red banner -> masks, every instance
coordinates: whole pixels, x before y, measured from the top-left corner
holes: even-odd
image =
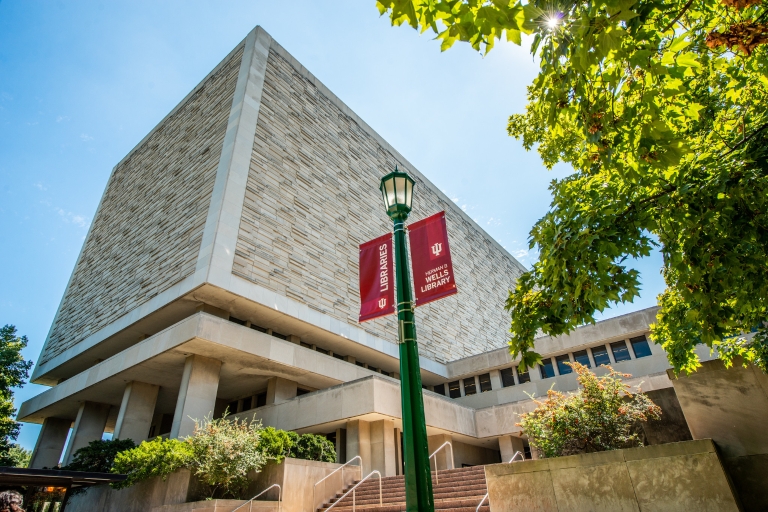
[[[449,247],[445,216],[445,212],[441,212],[432,216],[412,224],[408,228],[415,292],[416,306],[420,306],[443,297],[457,293]]]
[[[359,260],[359,280],[361,304],[359,322],[362,322],[395,313],[394,272],[394,261],[392,234],[390,233],[360,245]]]

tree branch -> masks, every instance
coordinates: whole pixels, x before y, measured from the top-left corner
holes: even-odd
[[[666,32],[674,26],[691,6],[694,0],[689,0],[683,7],[679,14],[662,30],[662,33]]]
[[[751,134],[738,143],[734,146],[728,151],[721,156],[721,158],[727,156],[732,153],[740,147],[747,143],[747,142],[753,138],[758,134],[767,128],[768,128],[768,123],[765,123]]]

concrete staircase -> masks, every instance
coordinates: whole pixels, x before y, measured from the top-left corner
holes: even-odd
[[[439,484],[435,482],[434,471],[432,479],[435,504],[435,509],[444,512],[474,512],[487,491],[483,465],[471,467],[449,470],[440,470],[439,475]],[[404,476],[385,477],[381,480],[383,504],[379,505],[379,480],[374,476],[366,481],[355,490],[355,510],[361,512],[400,512],[406,510]],[[333,507],[330,512],[352,512],[352,494],[350,494]],[[317,511],[324,512],[355,484],[351,484]],[[486,500],[485,505],[479,509],[483,512],[491,512]]]

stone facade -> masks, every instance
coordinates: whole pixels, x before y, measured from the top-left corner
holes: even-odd
[[[386,216],[377,187],[380,177],[402,162],[334,102],[287,60],[272,49],[269,55],[234,262],[233,273],[347,323],[356,324],[359,307],[357,246],[391,230],[391,222]],[[509,291],[524,268],[495,244],[418,174],[412,222],[445,209],[459,294],[418,308],[420,354],[442,363],[506,345],[509,317],[502,307]],[[397,338],[396,316],[390,316],[364,324],[369,333],[385,339]]]
[[[243,51],[241,47],[120,163],[114,169],[47,340],[39,363],[44,363],[130,310],[137,307],[194,272],[238,73]]]

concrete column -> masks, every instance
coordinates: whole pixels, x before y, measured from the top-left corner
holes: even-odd
[[[336,443],[335,447],[337,456],[337,461],[339,464],[343,464],[348,461],[346,450],[346,436],[347,430],[344,428],[337,428],[336,431]]]
[[[280,403],[291,399],[297,397],[297,383],[289,380],[277,377],[273,377],[268,380],[266,404],[268,405]]]
[[[525,456],[523,439],[515,436],[503,436],[498,439],[501,457],[501,461],[504,463],[508,463],[518,450],[522,456],[522,460],[520,456],[515,458],[515,461],[524,460]]]
[[[452,456],[452,448],[443,447],[430,462],[432,471],[434,471],[435,467],[439,470],[450,469],[454,468]],[[428,439],[428,450],[430,455],[441,446],[444,442],[452,442],[452,436],[445,434],[429,436]]]
[[[372,464],[370,429],[370,423],[366,421],[358,420],[347,421],[347,434],[346,451],[348,460],[358,455],[363,459],[363,477],[371,472]]]
[[[383,477],[392,476],[396,476],[396,459],[394,431],[394,424],[393,420],[381,420],[370,423],[370,440],[372,465],[372,470],[378,470]]]
[[[30,460],[29,468],[37,469],[48,468],[53,468],[57,466],[60,460],[72,422],[71,420],[67,419],[49,417],[45,418]]]
[[[500,370],[490,370],[490,376],[492,388],[493,390],[497,390],[503,387],[501,379]]]
[[[80,407],[73,428],[63,461],[64,466],[71,462],[76,451],[88,445],[90,442],[102,439],[110,410],[110,405],[92,402],[83,402]]]
[[[300,339],[298,336],[294,335],[288,335],[286,340],[297,345],[300,345],[301,340]]]
[[[136,381],[131,381],[126,386],[115,426],[113,439],[131,439],[137,444],[147,439],[152,422],[157,398],[159,390],[159,386]]]
[[[402,434],[401,429],[395,428],[394,435],[395,433],[395,443],[396,465],[396,475],[403,475],[403,459],[401,439]]]
[[[615,366],[616,363],[611,346],[607,343],[603,346],[606,348],[609,358],[611,364]]]
[[[202,420],[208,416],[212,416],[215,406],[221,365],[221,361],[197,355],[190,355],[186,359],[170,435],[171,438],[187,437],[194,432],[195,420]]]

